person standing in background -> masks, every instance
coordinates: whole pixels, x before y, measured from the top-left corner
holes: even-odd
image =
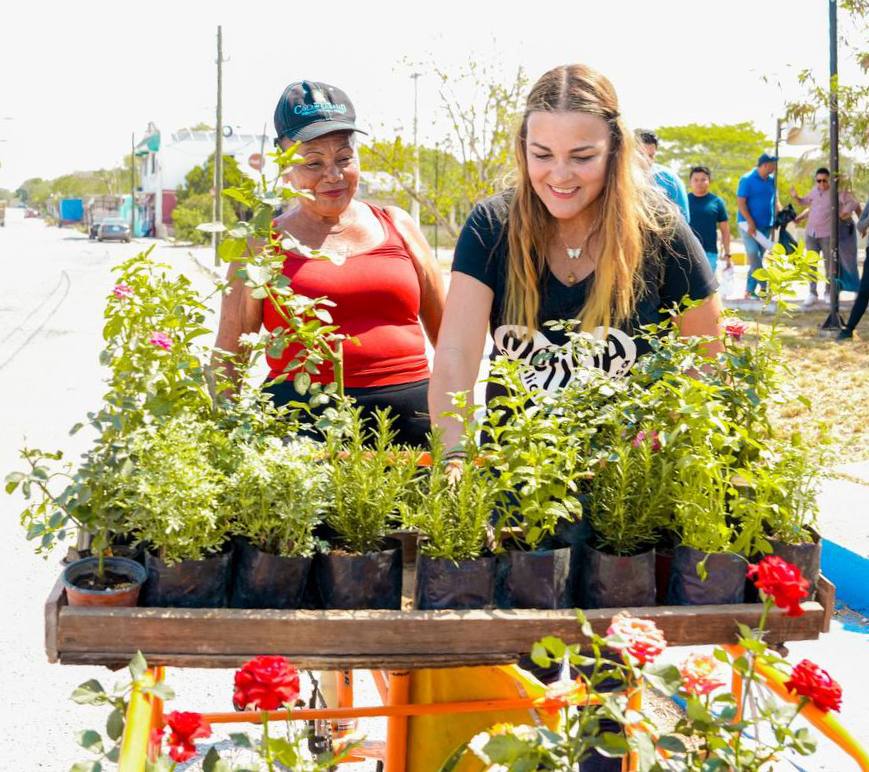
[[[659,140],[653,131],[645,129],[639,129],[635,133],[639,146],[649,161],[652,178],[657,186],[664,192],[668,199],[674,203],[684,217],[685,221],[690,223],[690,213],[686,188],[680,178],[670,169],[654,162],[658,148]]]
[[[689,179],[690,191],[688,195],[691,228],[700,240],[713,273],[716,272],[718,260],[718,244],[717,231],[720,231],[726,269],[732,266],[730,248],[731,236],[725,202],[718,196],[709,192],[709,188],[712,176],[709,167],[700,165],[692,168]]]
[[[745,298],[756,297],[756,290],[759,283],[753,275],[756,270],[763,268],[763,257],[771,237],[775,216],[779,208],[775,192],[775,175],[778,157],[763,152],[758,159],[756,168],[741,177],[737,188],[738,222],[745,235],[744,241],[749,267]],[[763,290],[766,283],[760,283]]]
[[[866,246],[865,256],[859,288],[846,325],[839,333],[838,340],[848,340],[852,338],[854,331],[864,314],[869,303],[869,242]],[[869,197],[862,210],[862,214],[856,225],[857,230],[865,237],[869,231]]]

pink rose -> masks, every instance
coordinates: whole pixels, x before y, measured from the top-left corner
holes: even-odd
[[[662,632],[652,621],[632,617],[626,612],[621,612],[612,618],[611,624],[607,631],[607,645],[613,649],[626,653],[638,661],[641,666],[652,662],[663,652],[667,645]]]
[[[721,674],[719,664],[712,656],[694,653],[688,656],[686,660],[678,667],[683,680],[683,687],[689,693],[699,696],[708,695],[717,688],[724,685],[725,681],[721,679]]]

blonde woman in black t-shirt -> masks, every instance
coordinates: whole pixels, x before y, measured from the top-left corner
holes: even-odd
[[[707,301],[685,313],[678,322],[682,335],[716,336],[719,332],[720,303],[715,293],[716,285],[701,245],[669,202],[649,182],[636,151],[634,139],[620,115],[615,90],[605,77],[583,64],[558,67],[542,76],[532,89],[515,143],[517,178],[515,189],[479,204],[471,214],[457,242],[451,281],[428,395],[432,421],[441,426],[448,449],[461,437],[459,423],[442,417],[451,407],[450,393],[474,389],[488,328],[494,340],[493,355],[546,363],[536,370],[536,387],[559,389],[583,366],[602,367],[615,376],[625,374],[644,351],[642,341],[634,337],[638,326],[663,319],[661,310],[686,296]],[[546,321],[579,317],[584,329],[608,341],[603,355],[589,362],[574,362],[562,348],[564,340],[543,325]]]

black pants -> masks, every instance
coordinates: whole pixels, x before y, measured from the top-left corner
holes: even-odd
[[[396,442],[422,448],[428,447],[427,433],[431,430],[427,402],[428,380],[409,383],[369,388],[346,388],[345,393],[356,401],[357,405],[362,408],[363,419],[371,425],[375,409],[384,409],[388,407],[395,420],[393,427],[397,432]],[[280,384],[265,387],[264,391],[270,394],[275,405],[281,406],[293,401],[307,402],[307,397],[299,394],[293,386],[292,381],[288,380]],[[313,412],[319,413],[321,408]]]
[[[869,246],[867,246],[858,293],[848,319],[845,329],[850,332],[853,332],[859,323],[869,303]]]

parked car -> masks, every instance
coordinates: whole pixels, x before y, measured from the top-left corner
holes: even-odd
[[[40,216],[37,209],[29,207],[25,209],[24,218],[36,218]]]
[[[100,222],[97,228],[96,237],[98,241],[113,240],[117,240],[129,243],[131,240],[131,233],[129,223],[119,218],[109,218]]]

